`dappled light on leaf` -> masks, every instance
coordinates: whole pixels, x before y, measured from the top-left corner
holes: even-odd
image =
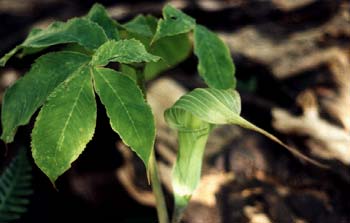
[[[75,161],[82,152],[87,144],[92,138],[95,130],[96,122],[96,106],[91,77],[87,66],[83,66],[69,78],[58,86],[50,95],[48,100],[42,108],[37,118],[32,134],[32,152],[35,162],[38,166],[50,179],[54,183],[58,177],[70,168],[72,162]]]
[[[80,53],[66,52],[60,52],[47,54],[37,59],[29,72],[15,83],[6,91],[2,107],[2,114],[1,118],[2,122],[2,129],[3,131],[1,137],[6,143],[12,142],[17,128],[28,123],[31,117],[35,112],[45,101],[48,96],[58,85],[88,62],[90,58]]]
[[[17,53],[18,50],[25,48],[36,48],[43,49],[47,47],[59,44],[70,43],[77,43],[82,46],[88,49],[95,49],[107,41],[107,37],[105,33],[101,27],[95,23],[87,19],[75,18],[70,20],[65,23],[61,22],[55,22],[50,25],[47,29],[43,30],[37,30],[29,35],[25,41],[0,59],[0,66],[4,66],[6,64],[7,60]],[[86,35],[87,32],[90,35]]]
[[[112,127],[120,136],[125,144],[131,147],[143,161],[147,168],[149,161],[151,152],[153,149],[155,138],[155,128],[153,115],[149,106],[144,100],[142,93],[133,80],[126,76],[110,69],[102,68],[97,68],[92,70],[96,91],[105,107]]]

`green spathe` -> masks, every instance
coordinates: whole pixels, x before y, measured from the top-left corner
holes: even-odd
[[[230,89],[224,90],[209,88],[198,88],[180,98],[169,110],[175,109],[180,111],[183,110],[190,113],[201,120],[208,123],[216,125],[232,124],[261,133],[262,134],[279,144],[292,152],[296,155],[311,162],[315,163],[294,149],[286,145],[274,136],[273,135],[258,127],[246,120],[240,116],[241,104],[240,97],[237,91]],[[170,125],[173,125],[173,122],[169,122]],[[167,117],[167,110],[165,116]]]
[[[206,143],[210,132],[210,128],[206,128],[198,131],[190,129],[186,131],[178,131],[178,148],[177,159],[172,172],[172,184],[174,192],[174,196],[175,208],[173,216],[173,220],[179,221],[192,196],[200,181],[203,158]]]
[[[178,222],[184,210],[187,205],[192,194],[199,182],[199,176],[202,165],[195,164],[202,155],[205,147],[206,138],[209,134],[211,125],[234,124],[260,133],[264,135],[287,149],[297,156],[317,165],[322,166],[318,163],[305,156],[296,150],[286,145],[277,138],[271,134],[249,122],[240,116],[241,104],[239,95],[235,90],[231,89],[226,90],[209,88],[203,89],[196,89],[180,98],[172,107],[165,111],[165,119],[170,126],[178,130],[179,142],[179,152],[173,172],[173,187],[175,195],[175,209],[173,222]],[[190,123],[185,126],[184,123]]]
[[[165,118],[170,126],[178,130],[178,149],[177,158],[172,173],[172,184],[174,192],[174,200],[175,206],[173,214],[173,222],[179,222],[185,209],[189,202],[192,195],[200,181],[202,161],[206,143],[212,126],[208,123],[199,119],[186,110],[174,108],[166,110]]]
[[[173,105],[171,109],[185,110],[185,111],[189,112],[198,118],[206,122],[213,124],[229,124],[236,119],[237,116],[239,116],[241,108],[241,103],[239,95],[235,90],[230,89],[224,90],[209,88],[201,89],[203,88],[198,88],[187,94],[183,96]]]

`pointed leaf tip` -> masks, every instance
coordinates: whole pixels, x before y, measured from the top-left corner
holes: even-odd
[[[154,118],[150,106],[146,103],[140,90],[133,80],[123,74],[107,68],[94,68],[92,71],[94,79],[95,89],[106,109],[112,129],[119,134],[124,143],[130,147],[143,161],[148,169],[151,153],[153,150],[155,139],[155,129]]]
[[[7,143],[12,142],[17,128],[28,123],[31,117],[44,102],[48,96],[57,86],[67,78],[74,73],[90,60],[90,57],[79,53],[62,51],[60,52],[49,53],[42,56],[37,59],[28,73],[18,80],[10,87],[5,91],[2,107],[1,118],[3,131],[1,138]]]
[[[194,32],[194,53],[198,58],[199,62],[198,67],[198,71],[200,75],[204,80],[209,87],[220,89],[227,89],[232,88],[233,90],[236,86],[235,69],[230,51],[224,42],[214,33],[205,27],[200,25],[196,25]]]
[[[64,22],[54,22],[46,29],[41,30],[37,29],[32,30],[28,36],[23,43],[16,47],[4,56],[0,61],[0,65],[4,66],[8,60],[20,50],[23,49],[37,49],[37,51],[43,50],[47,47],[59,44],[72,43],[76,43],[88,49],[93,50],[97,48],[101,45],[108,40],[108,39],[103,29],[96,23],[92,21],[85,18],[74,18]],[[90,35],[86,35],[87,32]],[[25,53],[23,50],[23,56]]]
[[[92,21],[96,23],[103,28],[104,31],[109,39],[119,40],[120,39],[119,34],[117,27],[117,22],[110,17],[107,12],[104,6],[98,3],[95,3],[91,9],[86,17],[87,18]]]
[[[246,120],[239,115],[241,107],[241,104],[239,94],[235,91],[231,89],[223,90],[209,88],[205,89],[196,89],[180,98],[169,110],[176,109],[184,110],[192,114],[203,121],[213,124],[232,124],[241,126],[241,127],[255,131],[265,136],[274,141],[288,150],[298,157],[322,168],[326,168],[328,167],[304,155],[297,150],[285,144],[276,137]]]
[[[34,160],[37,165],[50,179],[54,183],[58,177],[70,168],[72,162],[74,162],[82,152],[87,144],[92,138],[94,133],[96,122],[96,105],[91,78],[88,66],[84,66],[68,79],[57,87],[50,95],[47,101],[42,108],[36,120],[34,128],[32,132],[32,153]]]
[[[194,19],[181,11],[175,8],[170,5],[166,5],[163,9],[163,18],[158,21],[157,29],[152,41],[152,43],[153,43],[162,38],[168,36],[173,36],[184,33],[187,33],[193,30],[195,26],[195,19]]]
[[[104,44],[97,50],[92,59],[92,64],[96,66],[104,66],[111,62],[116,62],[128,64],[134,63],[149,62],[156,62],[161,58],[151,54],[147,52],[144,46],[140,41],[133,39],[128,39],[126,40],[115,41],[113,40],[109,41]]]

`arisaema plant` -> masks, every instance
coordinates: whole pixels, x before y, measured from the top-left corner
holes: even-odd
[[[231,124],[241,126],[261,133],[306,159],[308,159],[285,145],[275,137],[240,117],[241,104],[239,94],[235,90],[236,82],[234,65],[228,48],[216,34],[198,23],[191,17],[169,5],[163,8],[163,18],[158,19],[150,15],[140,15],[125,23],[121,24],[109,17],[103,6],[95,4],[86,16],[69,20],[65,22],[55,22],[45,29],[33,29],[24,41],[4,56],[0,61],[0,66],[5,66],[6,62],[13,56],[39,55],[28,72],[20,79],[7,89],[3,100],[1,118],[3,131],[1,137],[4,142],[12,143],[18,127],[27,124],[35,113],[39,110],[31,136],[31,145],[34,161],[53,183],[63,174],[80,155],[94,134],[96,123],[96,97],[99,97],[106,110],[112,128],[120,137],[143,161],[153,188],[157,203],[158,218],[161,223],[169,222],[166,206],[158,176],[154,148],[156,131],[152,111],[146,100],[145,82],[182,62],[193,52],[198,59],[198,73],[209,88],[196,89],[183,96],[170,108],[165,113],[165,118],[169,125],[178,131],[179,150],[172,175],[175,205],[172,222],[178,222],[200,180],[202,158],[206,143],[212,129],[219,125]],[[111,63],[118,63],[118,70],[106,67]]]

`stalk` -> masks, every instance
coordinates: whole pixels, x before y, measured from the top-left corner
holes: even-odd
[[[157,165],[155,157],[154,152],[152,152],[150,160],[150,174],[152,189],[153,192],[156,200],[156,206],[159,223],[169,223],[169,219],[167,211],[167,209],[163,192],[161,186],[160,178],[159,177]]]
[[[160,181],[158,169],[154,151],[152,151],[149,164],[149,171],[152,189],[154,195],[156,200],[156,207],[159,223],[169,223],[169,219],[165,199],[161,185],[161,181]],[[138,66],[140,67],[136,67],[136,71],[137,83],[140,88],[141,89],[145,99],[147,101],[146,87],[145,85],[144,66]]]

